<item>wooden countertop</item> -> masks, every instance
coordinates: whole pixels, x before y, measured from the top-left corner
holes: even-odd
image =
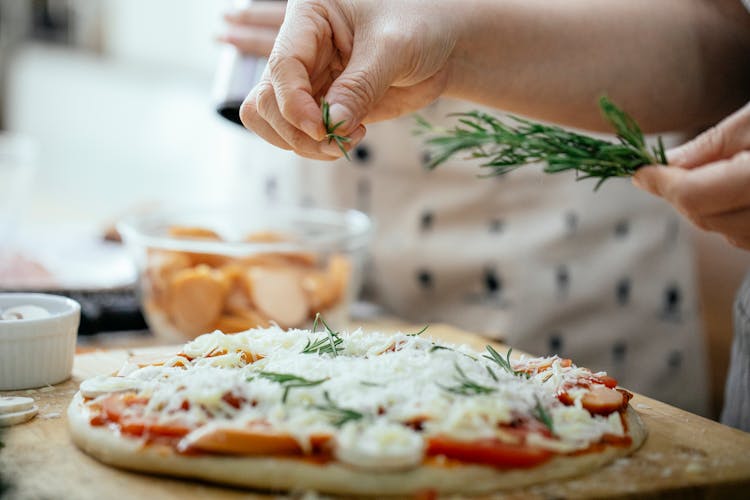
[[[576,479],[546,483],[535,487],[498,494],[492,498],[519,498],[674,497],[740,497],[750,488],[750,435],[637,394],[630,403],[641,414],[650,434],[643,447],[630,457],[621,459],[606,467]],[[33,390],[2,393],[35,397],[40,409],[39,415],[30,422],[6,429],[1,438],[5,445],[0,451],[0,471],[2,479],[11,486],[11,497],[26,498],[145,498],[189,499],[194,498],[279,498],[271,496],[195,482],[150,476],[118,470],[101,464],[78,450],[72,443],[67,431],[65,411],[82,378],[117,370],[131,352],[141,353],[160,348],[150,348],[97,350],[77,355],[72,379],[56,386]],[[454,343],[464,343],[482,350],[487,341],[479,336],[442,325],[432,325],[428,332],[428,336]],[[397,322],[379,322],[364,325],[365,329],[387,331],[406,326]]]

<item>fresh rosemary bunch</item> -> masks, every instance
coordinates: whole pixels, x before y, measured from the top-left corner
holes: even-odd
[[[571,170],[581,174],[577,179],[598,178],[595,190],[606,180],[613,177],[631,177],[639,167],[651,164],[667,164],[664,148],[660,137],[657,146],[650,148],[646,145],[642,131],[635,121],[606,97],[600,97],[599,104],[602,114],[614,128],[619,142],[613,143],[573,132],[551,125],[542,124],[510,115],[512,124],[506,123],[494,116],[478,111],[450,115],[458,117],[459,124],[450,130],[434,127],[421,117],[416,117],[421,132],[429,134],[427,141],[432,156],[426,168],[433,169],[458,153],[468,152],[471,158],[487,159],[481,166],[492,171],[485,176],[501,175],[528,164],[545,162],[545,173],[556,173]]]
[[[330,106],[328,102],[321,98],[322,120],[326,130],[326,138],[329,144],[334,141],[345,156],[347,160],[351,160],[343,144],[352,141],[349,137],[339,135],[334,132],[345,123],[345,119],[334,124],[331,123],[330,114]]]

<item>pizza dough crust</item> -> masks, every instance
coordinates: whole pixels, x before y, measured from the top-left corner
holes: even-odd
[[[164,446],[142,446],[139,440],[121,436],[105,427],[92,427],[81,394],[77,392],[68,409],[69,427],[75,444],[87,453],[104,463],[126,469],[158,474],[198,479],[221,484],[265,490],[312,490],[331,494],[380,496],[412,494],[430,490],[446,494],[480,494],[499,490],[519,488],[547,481],[581,475],[603,466],[620,457],[629,455],[641,446],[646,437],[646,430],[638,414],[629,405],[625,417],[632,442],[631,447],[609,446],[602,451],[573,456],[556,457],[540,466],[529,469],[500,470],[492,467],[477,465],[445,466],[427,465],[411,470],[396,472],[374,472],[354,469],[338,463],[320,464],[295,458],[216,456],[187,456],[176,454],[171,448]]]

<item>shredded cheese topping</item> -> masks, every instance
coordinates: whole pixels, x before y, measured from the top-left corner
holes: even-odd
[[[136,410],[124,407],[123,416],[137,410],[139,416],[164,425],[179,425],[191,429],[179,446],[186,447],[216,427],[245,427],[261,424],[277,433],[293,436],[304,451],[312,449],[311,436],[332,435],[336,459],[360,468],[416,467],[423,459],[427,440],[432,436],[447,436],[459,440],[497,439],[511,443],[519,439],[507,430],[513,423],[535,421],[537,430],[550,427],[551,433],[531,431],[525,443],[561,453],[587,448],[605,435],[624,436],[625,432],[618,411],[607,416],[593,415],[580,404],[587,391],[576,386],[599,375],[556,358],[525,358],[513,363],[510,371],[468,347],[435,342],[424,335],[366,333],[360,330],[341,334],[335,351],[305,352],[305,348],[329,335],[324,331],[289,330],[273,327],[228,335],[218,332],[202,335],[184,346],[181,353],[157,366],[126,365],[115,377],[96,377],[81,384],[81,392],[93,408],[111,393],[130,391],[148,403]],[[575,402],[568,407],[559,401],[557,395],[565,390]],[[529,370],[528,375],[512,370]]]

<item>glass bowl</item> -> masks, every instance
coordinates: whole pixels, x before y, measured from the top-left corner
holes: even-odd
[[[142,308],[150,328],[158,336],[181,342],[215,330],[232,333],[275,323],[284,328],[308,328],[318,312],[331,325],[342,324],[347,318],[350,304],[360,290],[364,263],[372,231],[372,223],[367,215],[353,210],[341,211],[288,206],[229,206],[165,210],[124,218],[117,227],[135,261],[139,274],[139,290]]]

